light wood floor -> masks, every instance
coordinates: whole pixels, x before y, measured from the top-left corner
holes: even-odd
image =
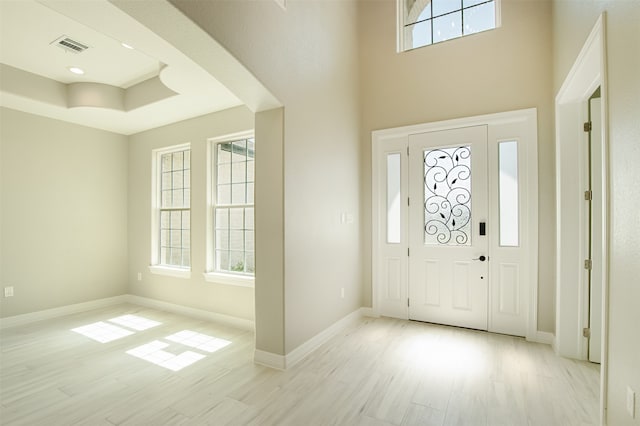
[[[168,313],[130,305],[122,305],[62,318],[3,330],[1,334],[0,418],[3,425],[246,425],[510,425],[596,425],[598,416],[599,366],[556,357],[549,346],[527,343],[523,339],[441,326],[388,319],[366,319],[340,334],[290,370],[282,372],[252,364],[253,334],[248,332]],[[163,324],[107,343],[100,343],[70,330],[131,313]],[[126,353],[135,348],[156,340],[170,345],[163,350],[176,355],[188,350],[205,357],[179,371],[173,371]],[[184,329],[230,341],[229,345],[213,353],[169,341],[165,338]]]

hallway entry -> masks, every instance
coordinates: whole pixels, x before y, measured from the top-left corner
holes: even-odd
[[[536,333],[537,252],[537,181],[536,114],[534,109],[373,132],[373,222],[374,250],[372,263],[374,310],[381,315],[463,327],[521,336]]]

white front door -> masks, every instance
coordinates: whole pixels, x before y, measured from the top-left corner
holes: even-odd
[[[373,219],[372,224],[373,250],[372,267],[374,311],[380,315],[480,329],[494,332],[535,338],[537,334],[536,304],[537,274],[537,139],[535,110],[523,110],[377,131],[373,133]]]
[[[488,216],[487,193],[487,125],[409,135],[409,189],[410,193],[409,214],[409,318],[417,320],[484,330],[488,329],[488,243],[486,228]]]

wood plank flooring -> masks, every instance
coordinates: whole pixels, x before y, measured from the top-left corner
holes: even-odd
[[[556,357],[549,346],[529,343],[523,339],[436,325],[388,319],[366,319],[341,333],[290,370],[283,372],[252,364],[254,334],[225,326],[132,305],[122,305],[3,330],[0,336],[0,424],[5,425],[386,425],[468,425],[473,426],[518,425],[597,425],[599,366]],[[187,351],[204,358],[176,372],[126,352],[154,341],[166,347],[156,355],[171,358]],[[135,333],[103,344],[71,330],[98,322],[114,325]],[[168,336],[186,330],[232,342],[214,352],[166,340]],[[141,332],[108,321],[127,313],[163,323]]]

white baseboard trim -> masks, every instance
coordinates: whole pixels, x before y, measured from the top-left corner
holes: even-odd
[[[254,362],[274,369],[285,370],[292,367],[314,351],[323,344],[349,326],[356,322],[366,314],[364,313],[369,313],[368,308],[359,308],[346,316],[308,340],[286,355],[281,355],[255,349],[254,355]]]
[[[254,321],[218,313],[185,306],[135,295],[126,295],[126,302],[138,305],[157,309],[175,313],[191,317],[224,324],[235,328],[252,331],[256,330]]]
[[[255,331],[254,321],[217,313],[184,306],[157,300],[134,295],[127,294],[70,305],[24,314],[4,318],[0,318],[0,329],[2,329],[60,317],[119,304],[128,303],[157,309],[180,314],[187,316],[220,323],[244,330]]]
[[[286,355],[280,355],[256,349],[253,356],[253,361],[258,364],[278,370],[285,370],[292,367],[340,332],[354,323],[367,314],[369,314],[368,308],[359,308],[349,314],[323,330],[290,352]]]
[[[0,329],[12,327],[50,319],[87,311],[119,304],[127,303],[127,294],[85,302],[54,308],[3,318],[0,319]]]
[[[363,317],[378,318],[380,317],[379,313],[374,310],[373,308],[369,307],[361,307],[360,310]]]
[[[254,352],[254,363],[262,365],[268,367],[280,370],[285,370],[286,366],[286,360],[285,356],[264,351],[258,350],[256,349]]]
[[[555,339],[555,335],[551,344],[553,350],[556,355],[560,355],[559,353],[558,342],[556,338]]]
[[[553,346],[555,341],[555,337],[553,333],[540,331],[536,331],[534,335],[531,337],[526,339],[529,340],[527,341],[538,343],[546,344],[551,345]]]
[[[359,320],[362,316],[362,311],[361,308],[354,311],[341,319],[302,344],[286,355],[285,368],[290,368],[317,349],[320,346],[349,326]]]

